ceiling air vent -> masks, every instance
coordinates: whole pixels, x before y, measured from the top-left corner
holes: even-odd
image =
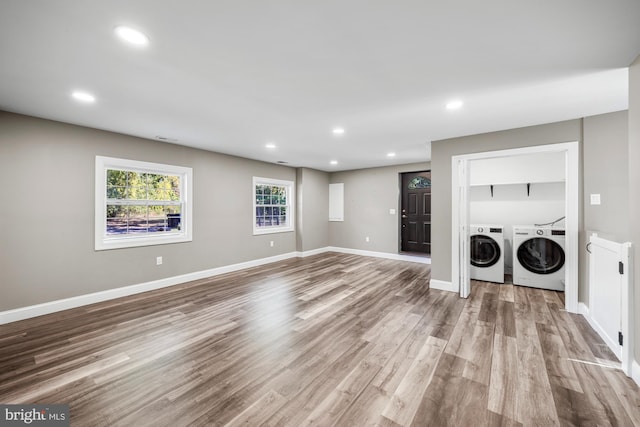
[[[282,160],[278,161],[277,160],[277,164],[288,164],[288,162],[284,161],[280,161]]]

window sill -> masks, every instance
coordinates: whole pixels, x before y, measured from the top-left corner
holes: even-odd
[[[150,246],[188,242],[192,241],[192,237],[185,234],[171,234],[173,235],[168,235],[148,237],[128,237],[97,240],[95,243],[95,251],[116,249],[138,247]]]
[[[254,236],[259,235],[269,234],[284,233],[291,232],[295,231],[293,227],[289,227],[285,228],[281,228],[259,229],[254,229],[253,234]]]

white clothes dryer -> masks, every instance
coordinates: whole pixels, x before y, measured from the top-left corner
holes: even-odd
[[[470,227],[470,279],[499,283],[504,283],[504,243],[503,226],[499,225],[473,224]]]
[[[513,226],[513,284],[559,291],[564,291],[565,287],[565,229],[561,228],[526,226]]]

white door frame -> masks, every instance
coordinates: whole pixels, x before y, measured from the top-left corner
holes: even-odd
[[[578,268],[579,248],[578,244],[579,230],[579,142],[569,142],[528,147],[452,156],[452,282],[453,287],[458,287],[461,296],[467,298],[470,292],[469,265],[470,261],[469,238],[469,161],[473,160],[540,153],[564,152],[566,161],[565,200],[565,223],[566,235],[565,246],[566,250],[565,265],[565,309],[570,312],[578,313]]]

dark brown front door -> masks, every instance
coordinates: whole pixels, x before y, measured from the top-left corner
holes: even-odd
[[[402,178],[401,238],[401,251],[418,252],[430,254],[431,226],[431,175],[430,171],[421,171],[423,172],[405,173],[401,174]]]

